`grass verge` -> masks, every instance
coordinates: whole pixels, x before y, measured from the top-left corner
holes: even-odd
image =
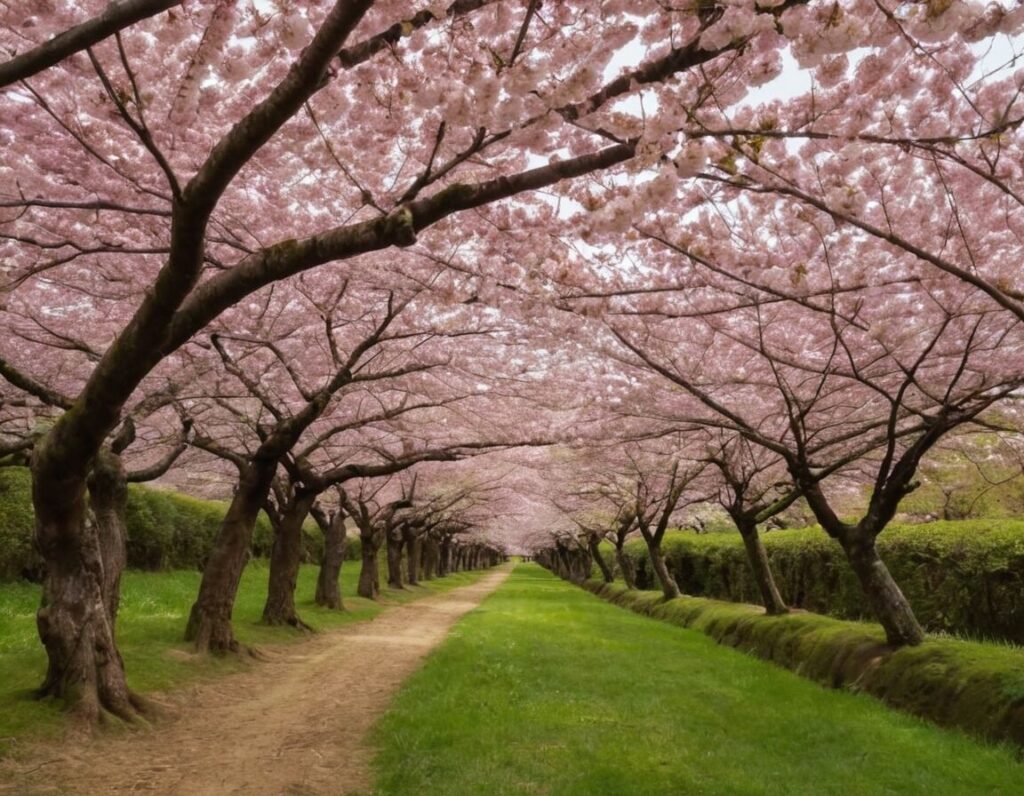
[[[1007,741],[1024,750],[1024,651],[1011,645],[968,641],[946,637],[931,637],[918,647],[889,648],[880,625],[844,620],[799,611],[779,617],[766,616],[761,607],[685,596],[666,602],[659,593],[625,589],[622,585],[591,581],[585,583],[584,588],[622,607],[684,627],[702,631],[716,641],[773,662],[829,687],[862,690],[897,708],[993,741]]]
[[[232,671],[248,664],[235,657],[194,656],[182,639],[188,612],[198,592],[200,573],[192,571],[145,573],[128,571],[124,575],[117,632],[131,687],[142,693],[167,690],[190,681]],[[25,740],[55,735],[63,728],[63,716],[57,701],[35,699],[32,692],[43,680],[46,658],[36,633],[35,614],[40,598],[40,587],[21,582],[0,585],[0,756],[11,753]],[[313,604],[317,567],[302,566],[297,587],[299,614],[315,629],[324,630],[372,618],[390,604],[406,602],[475,581],[482,572],[459,573],[403,590],[384,589],[380,603],[355,596],[359,565],[348,565],[342,569],[342,591],[347,611],[326,610]],[[265,562],[251,562],[243,576],[234,612],[236,635],[242,643],[260,645],[287,643],[302,639],[306,635],[290,628],[269,627],[259,624],[266,593],[268,570]]]
[[[702,794],[983,794],[1018,793],[1023,769],[1008,748],[985,745],[894,711],[867,696],[825,689],[794,674],[718,645],[705,635],[622,611],[532,565],[523,565],[476,610],[466,616],[403,689],[375,731],[377,788],[379,794],[442,793],[451,796],[462,794]]]

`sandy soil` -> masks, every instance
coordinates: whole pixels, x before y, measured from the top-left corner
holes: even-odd
[[[41,747],[35,755],[0,768],[0,794],[114,794],[145,793],[174,796],[245,794],[249,796],[301,796],[369,793],[371,782],[369,766],[373,751],[366,734],[387,707],[391,697],[428,652],[442,641],[453,624],[499,585],[509,572],[499,569],[472,585],[385,610],[373,620],[313,637],[308,641],[267,653],[269,660],[243,672],[175,692],[164,699],[173,717],[145,730],[98,738],[90,742]]]

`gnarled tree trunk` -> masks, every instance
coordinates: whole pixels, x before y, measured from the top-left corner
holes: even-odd
[[[113,555],[117,540],[100,540],[100,524],[87,520],[84,477],[52,466],[51,452],[45,440],[38,445],[33,460],[33,503],[36,509],[35,545],[46,563],[42,602],[37,613],[37,628],[48,657],[47,674],[37,694],[62,699],[76,716],[92,724],[107,713],[127,721],[137,719],[145,704],[127,687],[122,659],[116,644],[113,623],[117,612],[116,600],[111,600],[111,590],[116,590],[120,574],[116,553],[111,557],[109,572],[104,557]],[[116,505],[116,487],[109,496]],[[98,457],[104,467],[106,451]]]
[[[450,538],[446,536],[439,542],[438,577],[444,577],[450,574],[452,570],[452,547]]]
[[[771,615],[779,615],[788,613],[788,608],[778,588],[768,560],[767,553],[755,523],[745,519],[737,519],[736,523],[744,543],[750,567],[758,586],[762,601],[767,613]]]
[[[850,563],[859,580],[870,607],[885,630],[888,643],[893,646],[911,646],[920,644],[924,639],[924,633],[908,601],[877,552],[874,538],[867,534],[861,535],[850,533],[840,541]]]
[[[404,589],[401,565],[403,542],[400,533],[390,529],[386,533],[386,560],[388,575],[388,586],[395,589]]]
[[[267,597],[262,616],[263,623],[270,625],[286,625],[305,630],[312,630],[298,615],[295,604],[295,592],[301,561],[302,537],[302,527],[315,500],[315,494],[300,491],[294,496],[289,504],[282,508],[282,514],[275,528],[275,535],[271,553]]]
[[[345,514],[340,510],[328,517],[317,517],[324,535],[324,555],[318,575],[315,597],[315,603],[320,606],[340,610],[344,608],[339,582],[342,565],[345,558],[347,544],[345,524]]]
[[[614,579],[613,573],[601,553],[599,543],[596,537],[590,536],[588,542],[592,559],[596,562],[601,573],[605,583],[611,583]]]
[[[428,536],[423,539],[421,545],[421,555],[423,563],[423,578],[426,580],[431,580],[438,576],[439,558],[439,548],[436,540]]]
[[[116,619],[119,606],[121,577],[127,563],[126,539],[127,535],[125,516],[127,501],[127,476],[120,456],[105,446],[95,457],[92,469],[87,480],[91,518],[95,526],[103,570],[101,590],[112,634],[116,631]]]
[[[681,592],[674,578],[669,571],[659,544],[650,542],[648,544],[649,555],[653,569],[661,585],[661,589],[666,600],[674,599],[681,596]]]
[[[420,578],[421,562],[421,552],[422,548],[420,539],[412,530],[405,533],[405,542],[407,569],[407,581],[410,586],[417,586]]]
[[[378,563],[378,552],[380,541],[373,538],[376,534],[361,534],[361,565],[357,590],[359,596],[369,599],[376,599],[380,594]]]
[[[198,597],[191,610],[185,636],[186,640],[194,642],[197,651],[221,653],[238,651],[240,646],[234,636],[231,621],[232,612],[241,576],[249,555],[253,531],[258,514],[269,491],[276,466],[276,460],[271,462],[262,461],[248,466],[242,472],[237,490],[221,525],[210,556],[204,569]]]
[[[563,579],[571,579],[571,569],[566,551],[564,547],[560,542],[556,542],[555,554],[556,574]]]
[[[615,549],[616,561],[623,578],[625,584],[628,589],[636,589],[636,578],[632,560],[626,555],[622,544],[617,544]]]

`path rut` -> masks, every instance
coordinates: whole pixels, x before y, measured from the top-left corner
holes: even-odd
[[[387,708],[392,696],[430,650],[442,641],[454,623],[496,588],[508,575],[507,568],[486,574],[477,583],[387,609],[371,620],[317,636],[307,642],[270,652],[270,660],[247,671],[174,692],[168,697],[174,718],[147,730],[99,738],[68,749],[50,749],[34,762],[23,761],[0,774],[0,793],[76,795],[146,793],[174,796],[280,796],[312,796],[367,793],[371,785],[368,731]]]

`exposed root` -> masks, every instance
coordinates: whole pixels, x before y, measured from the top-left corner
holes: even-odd
[[[290,627],[302,632],[310,634],[316,634],[316,629],[306,623],[296,614],[293,613],[287,616],[267,616],[265,613],[261,623],[267,626],[278,627]]]

